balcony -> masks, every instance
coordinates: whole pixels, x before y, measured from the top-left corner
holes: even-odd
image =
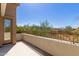
[[[16,45],[12,46],[14,45],[7,44],[9,45],[4,45],[4,47],[0,48],[0,55],[3,56],[42,56],[47,55],[47,54],[40,50],[29,44],[21,41],[19,42],[17,42]]]
[[[14,45],[9,44],[5,45],[1,48],[0,49],[0,55],[3,56],[45,56],[56,55],[60,56],[63,55],[64,57],[64,55],[68,56],[72,55],[70,56],[75,55],[77,55],[75,56],[79,55],[79,44],[77,43],[72,44],[74,43],[72,42],[65,41],[61,40],[55,39],[52,40],[51,38],[47,38],[33,35],[22,33],[23,34],[19,34],[15,35],[18,37],[16,37],[17,41],[18,42]]]
[[[51,55],[49,54],[44,51],[40,49],[39,49],[33,45],[27,42],[21,40],[22,38],[21,34],[17,34],[17,43],[14,45],[11,44],[3,45],[4,46],[0,48],[0,56],[46,56]]]

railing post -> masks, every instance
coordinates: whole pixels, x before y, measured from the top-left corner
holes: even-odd
[[[73,45],[75,43],[74,40],[74,34],[73,37]]]
[[[77,44],[78,42],[78,33],[77,35]]]

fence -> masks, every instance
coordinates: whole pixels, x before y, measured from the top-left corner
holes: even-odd
[[[51,38],[63,40],[69,41],[75,43],[79,43],[79,34],[72,33],[60,32],[51,32],[48,36]]]

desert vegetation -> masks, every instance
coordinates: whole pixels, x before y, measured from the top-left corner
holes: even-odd
[[[30,25],[32,26],[29,25],[19,26],[18,25],[16,29],[17,33],[22,33],[33,34],[34,35],[47,37],[57,39],[63,40],[70,41],[74,43],[78,43],[79,41],[79,28],[72,28],[71,26],[67,26],[64,28],[54,28],[50,26],[49,25],[48,21],[43,21],[45,22],[41,22],[39,26],[35,25]]]

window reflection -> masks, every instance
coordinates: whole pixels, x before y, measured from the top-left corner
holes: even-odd
[[[11,20],[7,19],[4,19],[4,40],[10,40],[11,38]]]

